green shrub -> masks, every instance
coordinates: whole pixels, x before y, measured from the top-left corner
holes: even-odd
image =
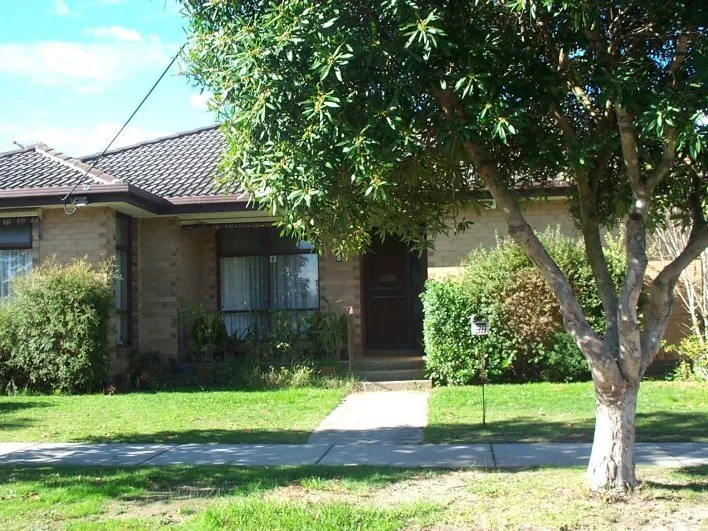
[[[551,343],[546,353],[541,358],[539,379],[543,381],[554,382],[572,382],[589,380],[591,376],[589,365],[573,338],[566,332],[559,332]]]
[[[572,381],[589,378],[590,374],[583,356],[563,328],[561,314],[555,297],[537,269],[512,240],[497,240],[496,246],[490,249],[481,248],[474,250],[464,262],[462,278],[428,282],[423,296],[424,310],[424,335],[428,375],[440,383],[466,384],[478,381],[481,356],[485,356],[488,381]],[[546,230],[540,237],[546,248],[567,276],[574,288],[590,324],[600,332],[604,325],[603,309],[582,243],[565,237],[557,230]],[[610,272],[615,283],[619,286],[625,270],[623,254],[617,240],[610,238],[606,250]],[[487,316],[490,331],[487,336],[472,338],[469,329],[469,319],[472,314]]]
[[[328,308],[315,311],[309,316],[307,330],[307,337],[312,346],[312,354],[319,359],[327,359],[334,360],[339,359],[341,352],[347,345],[347,316],[343,313],[338,313]]]
[[[8,393],[12,391],[14,386],[14,381],[13,368],[11,362],[10,346],[9,342],[10,324],[8,311],[6,305],[0,306],[0,393]]]
[[[685,380],[696,379],[700,381],[708,381],[708,344],[705,339],[694,334],[682,339],[679,344],[668,347],[667,350],[674,351],[678,355],[679,365],[673,375],[675,379],[680,379]]]
[[[455,384],[463,384],[471,382],[477,374],[477,361],[475,360],[473,340],[469,332],[469,317],[472,312],[472,306],[468,295],[460,283],[453,279],[446,279],[441,281],[428,281],[422,299],[425,318],[423,330],[426,349],[426,369],[428,377],[435,382]]]
[[[107,265],[97,269],[82,259],[65,266],[50,262],[13,281],[14,294],[3,310],[3,347],[14,383],[17,387],[39,392],[81,393],[100,390],[106,379],[109,359],[107,345],[109,320],[113,309],[112,268]]]

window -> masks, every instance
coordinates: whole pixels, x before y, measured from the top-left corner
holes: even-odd
[[[132,260],[131,246],[132,242],[131,232],[132,228],[131,218],[117,213],[116,222],[116,266],[117,274],[115,284],[115,306],[117,315],[116,326],[116,342],[118,346],[128,346],[131,342],[131,299],[130,295]]]
[[[11,294],[11,281],[16,275],[28,272],[32,269],[33,259],[31,250],[32,246],[32,223],[26,223],[24,224],[0,224],[0,299],[7,297]]]
[[[241,337],[250,329],[266,330],[268,326],[270,314],[274,311],[292,311],[309,313],[319,308],[318,257],[311,244],[281,237],[275,227],[221,230],[218,234],[220,264],[220,308],[223,313],[227,331],[232,335]]]

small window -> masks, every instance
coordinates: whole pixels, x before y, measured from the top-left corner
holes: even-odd
[[[32,246],[32,224],[23,224],[21,225],[0,225],[0,249],[30,249]]]

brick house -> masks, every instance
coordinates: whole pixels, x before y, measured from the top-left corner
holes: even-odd
[[[125,350],[158,351],[166,356],[180,356],[181,341],[176,318],[180,304],[200,305],[209,312],[222,312],[229,333],[241,333],[269,310],[281,309],[309,311],[327,303],[351,315],[350,353],[352,360],[365,360],[383,356],[420,357],[421,314],[418,296],[426,279],[457,273],[461,260],[478,245],[493,245],[497,234],[506,234],[506,225],[501,213],[492,206],[478,215],[472,208],[466,217],[476,222],[464,234],[436,237],[434,250],[419,258],[393,239],[366,255],[349,257],[318,255],[309,244],[281,238],[267,215],[249,206],[245,196],[220,192],[213,178],[224,141],[217,127],[208,127],[109,151],[84,178],[96,155],[74,159],[40,144],[0,155],[0,298],[8,295],[10,278],[53,256],[62,261],[85,257],[94,262],[113,257],[121,276],[116,284],[115,353],[114,371],[120,371]],[[537,229],[560,226],[564,233],[576,235],[562,189],[546,198],[530,201],[526,208],[527,219]],[[79,181],[67,208],[59,200]]]

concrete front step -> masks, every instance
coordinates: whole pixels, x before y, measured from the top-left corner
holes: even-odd
[[[361,380],[372,382],[391,381],[401,381],[420,380],[424,378],[424,372],[421,367],[414,369],[403,369],[391,370],[387,369],[383,370],[354,370],[354,375]]]
[[[354,371],[381,371],[386,370],[390,371],[407,370],[423,370],[425,365],[425,360],[421,357],[406,357],[404,358],[385,358],[367,359],[365,358],[352,361],[352,367]]]
[[[430,380],[420,379],[414,380],[379,381],[361,381],[356,384],[356,391],[360,392],[383,391],[426,391],[432,389],[432,384]]]

